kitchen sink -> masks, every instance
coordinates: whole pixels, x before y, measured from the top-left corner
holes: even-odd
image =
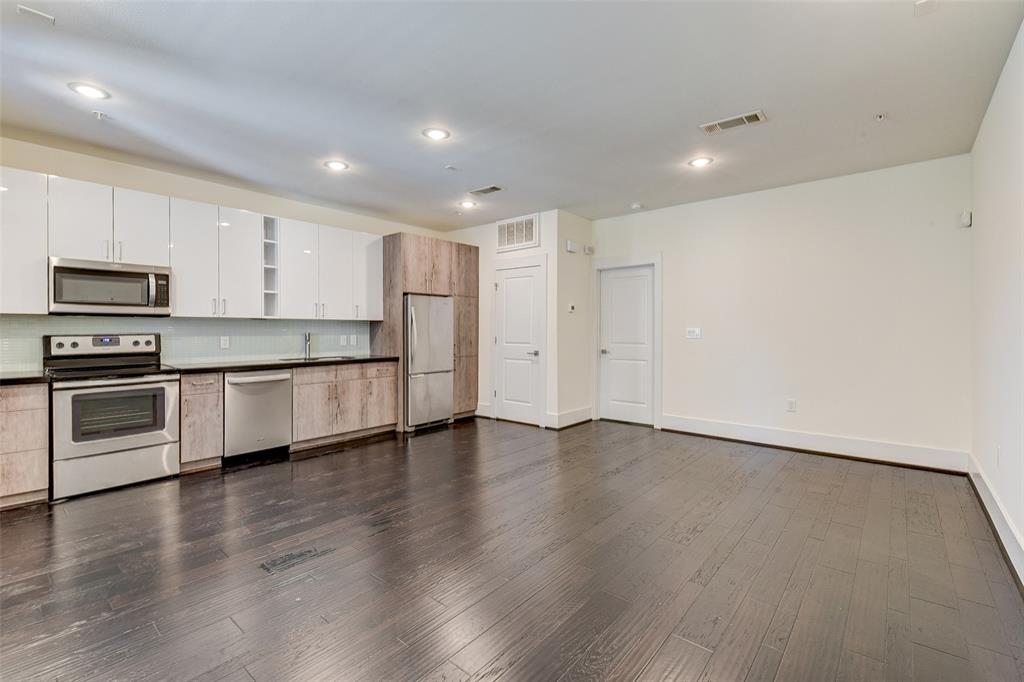
[[[356,356],[348,355],[339,355],[335,356],[321,356],[309,358],[294,357],[290,358],[281,358],[282,361],[293,362],[321,362],[333,360],[348,360],[355,359]]]

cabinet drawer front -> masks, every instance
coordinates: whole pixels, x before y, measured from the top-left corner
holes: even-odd
[[[48,449],[49,437],[48,410],[43,409],[0,413],[0,455],[31,450]]]
[[[397,376],[397,363],[393,362],[386,362],[384,363],[370,363],[365,366],[366,378],[371,379]]]
[[[0,497],[42,490],[48,488],[49,465],[48,448],[0,455]]]
[[[337,365],[325,365],[327,366],[307,367],[294,368],[293,373],[293,385],[313,384],[324,383],[334,383],[337,379]]]
[[[44,384],[16,386],[0,386],[0,412],[7,412],[36,409],[48,410],[48,385]]]
[[[181,377],[181,394],[188,395],[214,393],[222,393],[222,375],[219,373],[206,373],[204,374],[186,375]]]
[[[365,376],[364,364],[350,364],[337,366],[337,381],[347,381],[363,379]]]

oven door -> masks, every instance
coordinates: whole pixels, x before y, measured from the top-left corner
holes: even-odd
[[[161,375],[128,379],[58,382],[53,384],[53,460],[59,460],[142,448],[179,441],[179,384],[177,375]]]
[[[50,291],[49,312],[54,313],[78,313],[114,315],[170,315],[170,310],[168,297],[170,269],[163,267],[75,260],[51,257],[49,266],[50,276]]]

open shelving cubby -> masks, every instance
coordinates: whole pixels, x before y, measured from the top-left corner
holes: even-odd
[[[280,289],[279,264],[279,225],[277,217],[264,216],[263,227],[263,316],[271,318],[279,316]]]

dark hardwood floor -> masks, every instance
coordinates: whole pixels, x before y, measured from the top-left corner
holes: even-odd
[[[403,441],[384,441],[314,459],[181,478],[3,514],[0,520],[0,676],[5,680],[45,679],[364,680],[506,680],[639,679],[828,681],[835,680],[1018,680],[1024,661],[1024,605],[968,482],[964,478],[653,431],[623,424],[593,422],[560,432],[480,420]]]

